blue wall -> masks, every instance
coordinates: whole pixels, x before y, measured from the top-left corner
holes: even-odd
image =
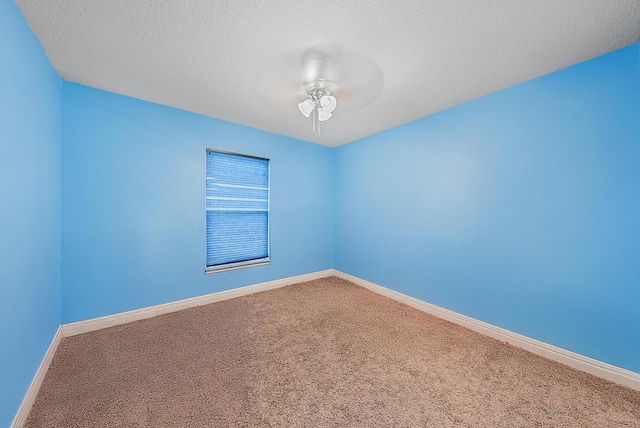
[[[338,148],[336,163],[336,268],[345,272],[521,334],[640,373],[640,157],[640,71],[639,44],[626,48]]]
[[[62,319],[64,323],[96,317],[281,278],[332,268],[334,243],[333,198],[333,151],[328,148],[75,84],[64,82],[63,86],[62,215]],[[271,265],[205,275],[204,247],[205,243],[205,156],[207,147],[269,158],[271,171]]]
[[[61,81],[14,3],[2,0],[0,4],[0,342],[0,427],[9,426],[46,351],[60,323],[60,105]]]

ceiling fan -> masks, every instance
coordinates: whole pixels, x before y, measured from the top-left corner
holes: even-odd
[[[301,114],[312,119],[312,130],[315,135],[320,135],[319,124],[335,116],[334,112],[339,105],[338,111],[341,119],[345,116],[364,107],[374,101],[382,91],[384,76],[379,66],[365,55],[339,47],[316,47],[285,53],[271,60],[258,72],[254,82],[254,94],[273,111],[278,111],[283,115]],[[294,113],[296,104],[300,113]]]

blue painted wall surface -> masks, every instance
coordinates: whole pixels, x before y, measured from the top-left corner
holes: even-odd
[[[626,48],[338,148],[336,163],[336,268],[345,272],[521,334],[640,373],[640,99],[639,44]]]
[[[0,343],[0,427],[9,426],[46,351],[60,323],[60,123],[61,81],[16,6],[10,1],[1,0],[0,5]]]
[[[328,148],[75,84],[63,82],[62,217],[62,320],[66,323],[144,307],[233,288],[326,269],[333,267],[333,151]],[[206,147],[269,158],[271,162],[271,265],[205,275],[205,152]]]

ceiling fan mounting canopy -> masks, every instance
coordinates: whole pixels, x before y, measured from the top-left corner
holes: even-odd
[[[308,98],[311,94],[324,92],[325,95],[331,95],[338,98],[342,95],[341,88],[337,83],[326,79],[321,78],[316,80],[306,82],[299,86],[296,93],[298,99]]]

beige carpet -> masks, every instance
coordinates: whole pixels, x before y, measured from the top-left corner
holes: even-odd
[[[326,278],[63,339],[59,347],[27,422],[26,427],[464,427],[593,427],[640,426],[640,392],[607,382],[426,314],[337,278]]]

